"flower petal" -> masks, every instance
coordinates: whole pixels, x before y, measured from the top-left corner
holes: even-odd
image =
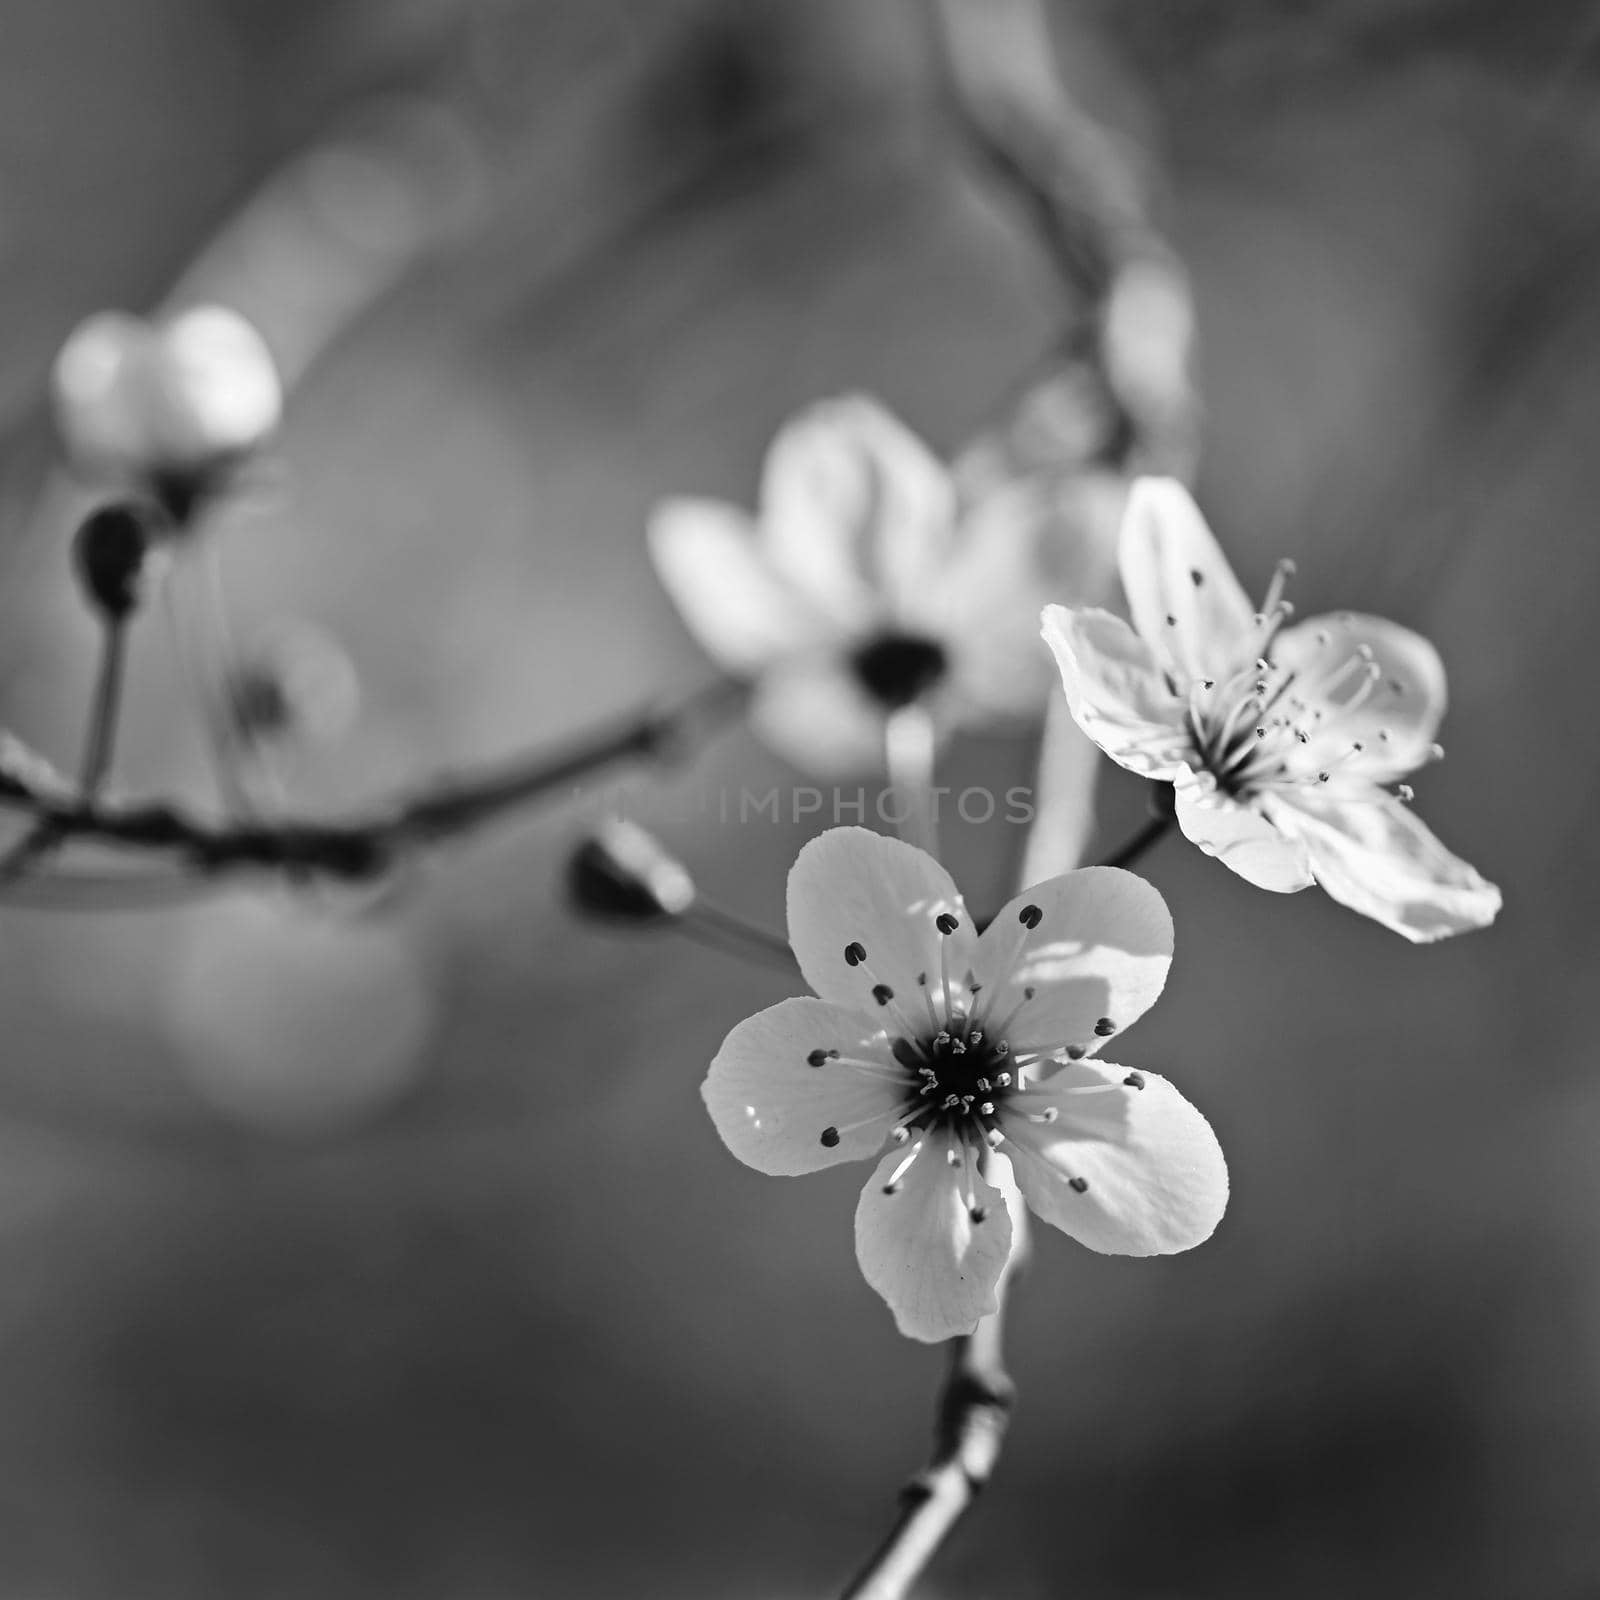
[[[947,1163],[948,1138],[932,1133],[914,1145],[888,1152],[862,1191],[855,1222],[858,1260],[867,1282],[887,1301],[902,1335],[931,1343],[971,1332],[981,1317],[996,1310],[996,1286],[1009,1256],[1013,1229],[1004,1196],[973,1170],[973,1197],[983,1220],[974,1222],[963,1189],[963,1168]],[[917,1153],[889,1193],[887,1188],[913,1152]]]
[[[1186,837],[1253,885],[1274,892],[1294,892],[1308,887],[1314,881],[1306,847],[1301,840],[1282,831],[1265,816],[1222,793],[1200,794],[1191,786],[1178,786],[1175,810],[1179,826]]]
[[[1174,478],[1141,478],[1132,486],[1119,543],[1119,567],[1137,632],[1169,656],[1188,676],[1222,678],[1253,655],[1259,635],[1253,608],[1189,491]]]
[[[1306,845],[1315,879],[1335,899],[1420,944],[1489,925],[1501,907],[1501,891],[1445,848],[1405,803],[1378,790],[1365,800],[1344,801],[1300,791],[1272,803],[1272,813],[1281,828],[1293,831]]]
[[[1172,687],[1154,650],[1119,618],[1106,611],[1050,605],[1043,609],[1041,633],[1057,661],[1069,707],[1080,727],[1119,765],[1154,780],[1172,781],[1187,772],[1193,746],[1187,728],[1187,704]]]
[[[904,1035],[921,1035],[930,1031],[928,999],[940,989],[941,971],[947,969],[953,982],[964,978],[973,961],[978,941],[964,903],[948,873],[928,853],[860,827],[833,828],[803,846],[787,879],[788,934],[805,979],[826,1001],[882,1019],[885,1026]],[[948,935],[940,934],[935,918],[953,915],[958,926]]]
[[[713,1121],[727,1146],[741,1161],[771,1176],[797,1175],[872,1156],[883,1144],[906,1103],[908,1090],[890,1076],[900,1071],[873,1021],[807,996],[786,1000],[743,1021],[730,1032],[713,1061],[700,1091]],[[882,1063],[883,1075],[830,1058],[813,1067],[808,1058],[818,1051],[836,1051],[843,1057]],[[831,1144],[822,1141],[825,1128],[838,1134]]]
[[[1016,1179],[1032,1211],[1095,1251],[1140,1256],[1174,1253],[1193,1247],[1211,1236],[1227,1205],[1228,1181],[1225,1159],[1209,1123],[1164,1077],[1099,1061],[1072,1062],[1043,1086],[1010,1098],[1002,1107],[1001,1122]],[[1028,1120],[1051,1109],[1056,1119],[1047,1123]]]
[[[157,394],[158,335],[150,324],[125,312],[96,313],[74,329],[56,359],[52,377],[57,415],[63,440],[74,461],[93,470],[136,468],[154,459],[153,407]]]
[[[1173,922],[1161,894],[1136,874],[1112,867],[1090,867],[1069,872],[1022,892],[1001,910],[980,938],[974,971],[982,988],[982,1017],[989,1028],[1013,1017],[1004,1034],[1014,1050],[1095,1046],[1131,1025],[1149,1008],[1164,987],[1173,951]]]
[[[283,404],[282,384],[272,354],[260,332],[240,314],[223,306],[201,305],[188,308],[165,325],[160,334],[159,392],[161,400],[159,419],[160,446],[168,462],[197,463],[243,454],[261,445],[280,423]]]
[[[718,664],[736,675],[752,675],[774,659],[819,644],[834,631],[809,600],[773,571],[755,542],[749,518],[733,506],[710,500],[672,499],[656,507],[650,522],[647,541],[658,575],[691,632]]]
[[[848,625],[864,626],[881,615],[896,616],[945,564],[955,537],[955,499],[948,472],[921,441],[880,405],[864,396],[847,396],[816,405],[790,421],[773,442],[763,472],[760,519],[768,551],[778,568]]]
[[[1036,716],[1055,678],[1048,656],[1039,650],[1034,628],[1042,606],[1052,598],[1083,606],[1103,602],[1114,580],[1115,541],[1126,490],[1123,480],[1110,473],[1087,472],[1036,477],[991,489],[969,507],[961,520],[959,544],[948,564],[919,601],[915,619],[950,649],[952,688],[967,704],[1004,715]]]
[[[811,653],[775,666],[758,680],[749,718],[758,735],[782,756],[807,773],[824,778],[854,777],[880,772],[884,765],[885,718],[883,708],[865,692],[854,673],[834,655]],[[793,796],[796,818],[805,814],[798,789]],[[818,807],[823,796],[814,790]]]
[[[1323,713],[1299,759],[1299,766],[1311,772],[1347,751],[1355,741],[1366,746],[1358,768],[1375,779],[1397,777],[1422,764],[1434,739],[1448,703],[1444,668],[1435,647],[1420,634],[1385,619],[1351,612],[1313,618],[1277,633],[1268,652],[1272,662],[1296,672],[1295,693]],[[1368,655],[1376,671],[1369,673],[1358,652]]]

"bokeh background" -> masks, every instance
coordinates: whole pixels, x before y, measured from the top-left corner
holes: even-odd
[[[1600,1076],[1596,1072],[1596,606],[1600,599],[1600,136],[1594,7],[1555,0],[1322,0],[1298,5],[1094,0],[1057,7],[1063,70],[1089,107],[1148,147],[1163,174],[1163,223],[1194,275],[1205,421],[1200,493],[1253,590],[1291,554],[1302,611],[1350,604],[1433,635],[1452,674],[1446,760],[1419,784],[1424,815],[1507,893],[1495,930],[1420,951],[1314,894],[1274,901],[1170,841],[1145,864],[1179,919],[1174,979],[1126,1054],[1179,1080],[1224,1138],[1235,1196],[1216,1240],[1172,1261],[1119,1262],[1043,1236],[1009,1331],[1022,1405],[997,1482],[926,1583],[928,1595],[1143,1599],[1446,1594],[1490,1600],[1600,1595]],[[305,906],[263,886],[158,914],[0,913],[0,1595],[25,1599],[811,1595],[834,1588],[884,1527],[896,1486],[922,1459],[940,1356],[901,1341],[852,1261],[855,1171],[769,1182],[732,1161],[702,1114],[696,1084],[726,1029],[790,985],[691,944],[580,926],[560,904],[561,861],[580,825],[619,807],[650,821],[729,904],[770,923],[806,823],[723,825],[713,797],[797,778],[736,730],[669,779],[596,784],[426,869],[385,907]],[[64,762],[76,748],[94,637],[67,580],[68,520],[40,398],[52,351],[83,314],[205,292],[255,315],[297,379],[279,468],[216,532],[240,635],[302,617],[337,633],[361,674],[362,714],[344,742],[294,758],[304,805],[331,808],[565,732],[709,671],[654,584],[642,547],[648,506],[669,491],[751,497],[762,447],[790,410],[840,389],[874,390],[946,450],[980,427],[1053,333],[1055,288],[1031,241],[951,145],[913,0],[541,0],[6,0],[0,7],[0,718]],[[202,793],[204,758],[160,616],[139,633],[120,777],[132,789]],[[977,898],[998,897],[1017,843],[998,825],[952,830],[951,857]],[[984,738],[950,753],[956,782],[1027,782],[1025,743]],[[1101,844],[1139,820],[1135,786],[1106,782]]]

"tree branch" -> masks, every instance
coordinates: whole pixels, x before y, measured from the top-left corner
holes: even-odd
[[[499,767],[458,777],[362,816],[345,820],[217,823],[170,802],[131,803],[97,799],[77,787],[15,739],[0,739],[0,805],[25,810],[58,841],[88,841],[121,849],[176,855],[188,869],[208,876],[252,868],[317,874],[345,881],[366,881],[382,875],[406,849],[461,835],[603,767],[631,757],[671,760],[690,748],[744,703],[745,686],[721,679],[670,708],[649,710],[582,738],[562,753],[541,751]]]
[[[1014,1249],[997,1287],[997,1311],[981,1320],[973,1333],[950,1342],[950,1368],[939,1397],[932,1454],[928,1464],[903,1490],[901,1511],[889,1534],[844,1590],[841,1600],[900,1600],[925,1569],[952,1529],[986,1486],[1000,1455],[1014,1406],[1015,1387],[1004,1366],[1003,1329],[1008,1288],[1027,1259],[1026,1224],[1015,1213]]]
[[[1094,373],[1115,416],[1109,454],[1129,465],[1186,474],[1193,462],[1197,417],[1187,370],[1194,320],[1184,265],[1151,221],[1149,166],[1139,151],[1076,105],[1056,70],[1051,30],[1040,0],[928,0],[934,45],[950,111],[966,151],[996,190],[1018,208],[1050,263],[1074,316],[1064,356]]]

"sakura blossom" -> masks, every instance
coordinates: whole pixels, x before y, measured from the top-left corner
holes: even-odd
[[[853,1160],[876,1162],[856,1210],[856,1247],[861,1269],[908,1337],[933,1342],[968,1332],[996,1306],[996,1286],[1013,1244],[1010,1198],[1097,1252],[1145,1257],[1187,1250],[1210,1237],[1225,1209],[1229,1184],[1223,1154],[1206,1119],[1162,1076],[1102,1060],[1099,1053],[1143,1014],[1164,987],[1173,949],[1172,922],[1160,894],[1135,875],[1107,867],[1075,870],[1026,889],[980,933],[949,874],[926,852],[860,828],[839,828],[804,846],[789,876],[787,906],[790,943],[815,996],[785,1000],[734,1027],[713,1061],[701,1092],[718,1131],[735,1156],[765,1174],[797,1176]]]
[[[875,770],[883,764],[886,720],[911,706],[925,711],[940,729],[1037,715],[1051,682],[1033,637],[1039,606],[1054,593],[1095,594],[1125,492],[1123,480],[1111,472],[1086,471],[1067,482],[1053,481],[1046,497],[1024,480],[965,497],[947,468],[924,443],[875,400],[849,395],[812,406],[783,427],[766,455],[756,515],[712,499],[670,499],[657,508],[648,535],[657,572],[692,634],[727,673],[753,681],[752,721],[768,743],[802,768],[825,776]]]
[[[1120,766],[1175,787],[1177,823],[1188,838],[1259,888],[1288,893],[1318,882],[1332,897],[1418,943],[1490,924],[1500,908],[1500,891],[1443,846],[1414,813],[1408,775],[1444,753],[1434,741],[1447,701],[1444,669],[1435,648],[1417,632],[1381,618],[1346,611],[1290,624],[1293,608],[1282,594],[1293,563],[1281,562],[1260,608],[1251,604],[1189,492],[1173,479],[1140,479],[1132,488],[1119,542],[1119,566],[1134,625],[1106,611],[1051,605],[1042,614],[1042,632],[1060,668],[1069,706],[1082,729]]]

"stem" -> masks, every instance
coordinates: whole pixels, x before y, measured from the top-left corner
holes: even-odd
[[[1014,1406],[1015,1388],[1003,1363],[1003,1328],[1008,1287],[1025,1263],[1027,1252],[1026,1226],[1020,1207],[1013,1212],[1014,1246],[996,1289],[997,1311],[981,1320],[972,1334],[950,1341],[950,1366],[938,1400],[932,1453],[928,1465],[904,1488],[900,1513],[887,1536],[843,1591],[841,1600],[901,1600],[938,1551],[947,1536],[988,1483],[1001,1452]]]
[[[0,741],[0,804],[26,809],[57,838],[89,840],[133,850],[177,853],[195,870],[209,875],[246,867],[318,872],[343,881],[370,881],[386,872],[405,848],[461,835],[629,755],[670,760],[693,748],[745,702],[746,689],[732,680],[719,680],[672,707],[636,715],[576,742],[569,750],[552,758],[544,750],[499,768],[458,778],[410,799],[396,801],[370,815],[340,822],[207,822],[169,803],[117,804],[89,798],[15,741]]]
[[[1164,790],[1166,798],[1159,801],[1152,817],[1118,849],[1098,864],[1103,866],[1129,868],[1166,835],[1175,822],[1172,792],[1168,785]]]
[[[80,772],[80,788],[85,800],[93,802],[109,773],[114,750],[125,674],[127,631],[123,618],[113,618],[106,621],[100,664]]]
[[[1081,864],[1094,825],[1094,788],[1104,760],[1097,746],[1078,728],[1064,695],[1054,691],[1047,702],[1045,723],[1039,742],[1033,798],[1033,817],[1021,849],[1020,886],[1039,884]]]
[[[791,976],[798,975],[798,966],[788,942],[779,935],[748,920],[716,902],[697,896],[692,905],[675,920],[675,925],[689,936],[704,939],[718,949],[784,971]]]
[[[102,638],[102,649],[80,771],[79,789],[86,802],[92,803],[104,783],[113,755],[125,674],[127,631],[123,617],[107,618]],[[0,889],[17,882],[62,840],[61,828],[42,816],[7,853],[0,857]]]
[[[921,705],[912,704],[890,713],[885,722],[885,751],[890,783],[900,800],[896,826],[901,839],[938,858],[937,798],[934,793],[935,736],[931,717]]]
[[[220,604],[221,592],[214,556],[204,529],[186,523],[184,536],[190,547],[181,553],[188,572],[172,571],[164,596],[181,672],[198,711],[208,760],[222,805],[231,815],[250,819],[257,811],[235,763],[225,699],[234,669],[230,640],[226,637],[225,618],[212,609]],[[197,591],[185,598],[181,591],[187,586]]]

